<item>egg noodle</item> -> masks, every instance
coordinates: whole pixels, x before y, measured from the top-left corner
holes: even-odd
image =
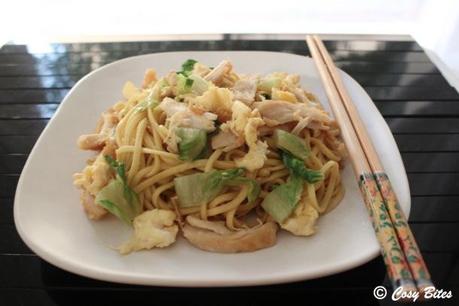
[[[315,232],[317,219],[337,206],[344,194],[339,167],[346,154],[336,122],[331,119],[314,96],[300,87],[298,76],[285,73],[273,73],[265,76],[236,74],[230,62],[223,61],[213,69],[189,59],[178,73],[173,71],[159,80],[154,70],[148,69],[141,89],[128,82],[123,89],[124,99],[104,112],[94,134],[82,135],[79,139],[80,148],[99,152],[98,156],[90,160],[84,170],[74,176],[75,183],[82,191],[81,201],[90,219],[99,219],[110,212],[133,225],[135,233],[129,242],[119,248],[122,253],[153,247],[164,247],[174,242],[179,227],[192,244],[204,250],[220,252],[252,251],[274,245],[278,226],[298,236],[308,236]],[[116,196],[115,179],[124,189]],[[180,194],[181,189],[188,190],[193,194]],[[189,178],[190,185],[178,179]],[[186,203],[196,197],[200,202]],[[199,198],[212,192],[212,196]]]

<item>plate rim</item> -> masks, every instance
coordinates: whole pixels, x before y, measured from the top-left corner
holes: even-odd
[[[344,263],[339,262],[334,265],[323,269],[319,272],[309,273],[302,271],[276,275],[269,278],[260,277],[238,278],[234,277],[223,279],[204,280],[175,277],[162,277],[139,275],[133,275],[117,272],[106,268],[94,267],[64,259],[54,255],[29,238],[21,226],[21,218],[19,210],[24,178],[28,172],[30,161],[42,139],[54,121],[59,115],[69,96],[78,88],[80,84],[101,71],[115,65],[132,60],[153,55],[182,55],[188,53],[260,53],[293,57],[311,60],[312,57],[283,52],[246,50],[213,50],[209,51],[195,50],[163,52],[143,54],[124,58],[104,65],[90,72],[81,78],[69,91],[62,100],[57,109],[35,142],[24,166],[17,184],[15,192],[13,213],[15,226],[20,237],[31,250],[43,260],[66,271],[82,276],[104,281],[127,284],[163,286],[170,287],[234,287],[278,284],[313,279],[336,274],[352,269],[370,261],[380,254],[379,248],[353,260],[348,260]],[[384,127],[390,141],[396,150],[396,158],[401,162],[402,168],[400,172],[404,174],[402,180],[409,196],[407,207],[406,216],[409,216],[411,208],[411,194],[407,176],[401,155],[392,133],[382,115],[372,102],[371,108],[376,111],[377,115],[383,119]],[[363,87],[353,78],[344,71],[338,68],[345,76],[351,79],[364,94],[368,100],[373,101]]]

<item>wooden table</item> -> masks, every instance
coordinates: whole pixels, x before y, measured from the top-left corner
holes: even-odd
[[[315,280],[272,286],[237,288],[189,289],[134,286],[97,281],[75,275],[59,269],[43,261],[27,248],[17,234],[13,219],[13,202],[16,184],[27,156],[37,138],[70,88],[84,75],[101,66],[122,58],[145,53],[190,50],[265,50],[310,55],[303,40],[283,40],[281,35],[272,40],[251,40],[243,35],[223,35],[221,40],[157,41],[148,42],[6,45],[0,49],[0,305],[159,305],[163,304],[210,305],[252,305],[276,302],[282,304],[295,296],[306,303],[316,298],[324,302],[348,302],[352,304],[378,304],[372,293],[375,286],[387,283],[382,260],[378,258],[358,268],[336,275]],[[391,128],[400,150],[408,173],[412,197],[410,223],[438,288],[451,290],[459,296],[459,95],[446,81],[418,44],[412,41],[385,41],[381,39],[372,40],[339,40],[325,41],[338,66],[355,78],[367,91]],[[381,304],[389,304],[387,298]]]

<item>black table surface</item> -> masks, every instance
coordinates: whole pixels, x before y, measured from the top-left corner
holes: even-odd
[[[82,76],[101,66],[119,59],[135,55],[158,52],[192,50],[265,50],[310,55],[304,40],[282,40],[282,36],[268,39],[250,39],[240,35],[225,35],[219,40],[153,41],[147,42],[5,45],[0,49],[0,305],[150,305],[173,304],[202,305],[250,305],[282,303],[298,297],[303,304],[314,299],[335,304],[387,305],[391,303],[388,298],[378,302],[373,296],[374,287],[382,284],[388,286],[384,265],[380,257],[350,271],[319,279],[278,285],[234,288],[172,288],[125,285],[93,280],[64,271],[40,259],[22,242],[14,226],[13,205],[16,185],[23,166],[34,143],[68,91]],[[459,94],[448,83],[420,46],[415,41],[388,41],[381,39],[327,40],[326,45],[338,66],[348,73],[365,88],[384,117],[396,140],[407,171],[411,190],[412,207],[409,221],[438,288],[452,290],[454,299],[441,302],[448,304],[458,303],[459,284]]]

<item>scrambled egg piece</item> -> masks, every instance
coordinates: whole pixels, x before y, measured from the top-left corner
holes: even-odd
[[[233,105],[232,106],[232,119],[229,123],[228,125],[233,132],[240,135],[243,135],[244,131],[252,112],[251,108],[246,105],[242,102],[238,101],[234,101]]]
[[[242,158],[236,160],[236,165],[239,167],[244,167],[249,171],[253,171],[259,169],[263,166],[266,159],[267,150],[268,146],[266,143],[259,140],[258,139],[257,131],[258,127],[264,125],[264,120],[258,117],[249,118],[246,125],[244,129],[245,140],[249,148],[249,152]]]
[[[134,234],[129,241],[121,245],[118,249],[121,254],[126,254],[144,249],[150,249],[156,247],[166,247],[175,242],[178,231],[178,226],[175,224],[176,214],[172,211],[160,209],[152,209],[154,210],[146,211],[135,218],[133,223],[134,229]]]
[[[271,99],[274,100],[280,100],[290,102],[294,102],[292,103],[298,102],[298,101],[295,95],[292,93],[288,91],[286,91],[280,90],[276,88],[272,88],[272,95]]]
[[[281,224],[281,228],[286,230],[298,236],[308,236],[314,234],[316,229],[316,222],[319,217],[319,213],[309,204],[305,201],[300,201],[292,216],[291,216]]]
[[[103,187],[107,185],[111,178],[110,166],[106,162],[103,154],[99,154],[95,160],[92,164],[86,166],[81,173],[74,174],[74,184],[78,187],[88,192],[92,195],[96,195]]]
[[[213,113],[218,115],[218,119],[222,122],[226,122],[231,118],[232,110],[231,110],[233,102],[233,93],[228,89],[213,86],[205,92],[202,96],[196,97],[192,103],[195,106],[205,111]]]

